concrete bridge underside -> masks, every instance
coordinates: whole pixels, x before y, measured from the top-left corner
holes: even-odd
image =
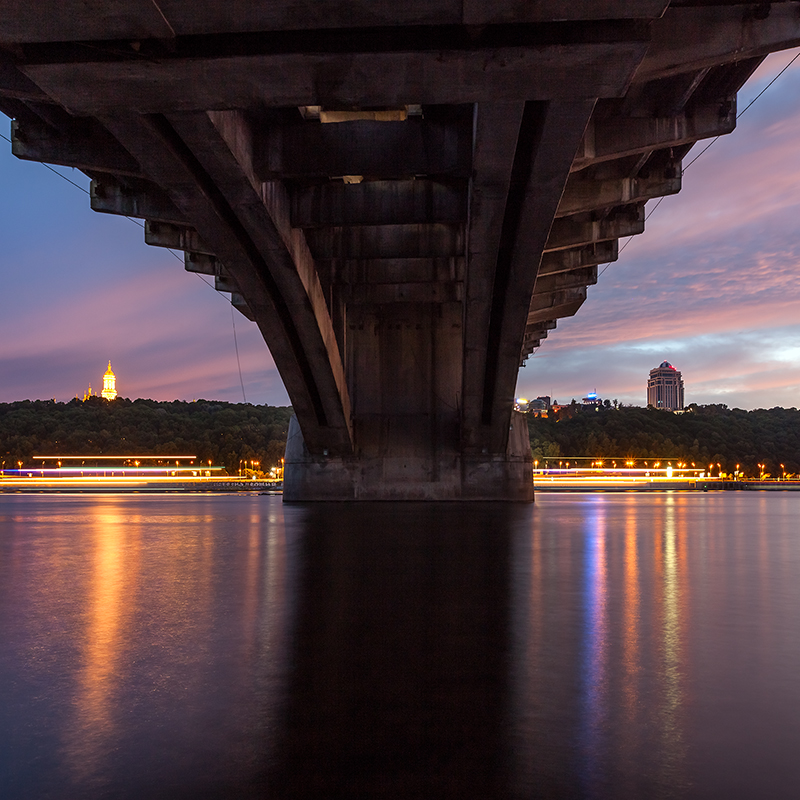
[[[800,45],[800,8],[798,2],[734,3],[709,0],[410,0],[332,0],[220,3],[209,0],[116,0],[91,4],[70,0],[42,0],[28,5],[0,0],[0,109],[12,118],[13,151],[19,158],[77,167],[92,178],[91,203],[96,211],[143,218],[147,243],[186,251],[186,270],[209,274],[238,310],[259,325],[298,415],[287,446],[285,499],[532,499],[531,463],[526,424],[512,410],[519,365],[558,324],[581,307],[601,265],[616,259],[618,239],[643,232],[645,202],[680,190],[682,159],[696,141],[733,131],[737,92],[768,52]]]

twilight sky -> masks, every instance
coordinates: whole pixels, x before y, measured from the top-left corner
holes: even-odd
[[[648,371],[666,359],[682,371],[687,403],[722,403],[741,408],[800,406],[800,115],[800,57],[739,120],[736,131],[720,139],[685,172],[681,193],[664,199],[648,221],[643,235],[631,238],[617,262],[609,265],[575,317],[558,321],[558,327],[519,373],[518,396],[549,394],[564,403],[596,389],[601,397],[644,406]],[[739,113],[798,54],[795,50],[771,55],[739,94]],[[701,141],[689,152],[684,168],[709,143]],[[649,202],[645,210],[649,215],[657,201]]]
[[[722,402],[744,408],[800,405],[800,87],[800,57],[740,119],[736,132],[717,141],[685,174],[681,194],[664,200],[648,221],[645,233],[630,240],[619,260],[607,268],[576,317],[564,320],[520,372],[518,395],[549,394],[563,403],[596,389],[601,397],[644,405],[647,372],[666,359],[683,372],[687,402]],[[107,361],[112,360],[121,396],[164,400],[201,398],[242,402],[229,301],[184,269],[169,251],[144,245],[142,228],[126,219],[91,212],[88,196],[43,166],[14,159],[7,142],[0,140],[0,273],[0,402],[31,398],[71,399],[89,386],[100,388]],[[246,399],[252,403],[288,404],[288,398],[256,326],[236,312],[235,321]],[[740,112],[797,53],[791,50],[771,56],[739,94]],[[89,182],[80,172],[58,167],[58,171],[86,188]],[[0,132],[8,137],[9,122],[0,115]],[[685,165],[707,144],[701,142],[690,152]]]

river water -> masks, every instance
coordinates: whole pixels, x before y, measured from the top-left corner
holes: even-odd
[[[720,493],[538,494],[535,505],[425,505],[407,504],[284,506],[276,496],[0,495],[0,798],[103,798],[797,798],[800,792],[800,493]]]

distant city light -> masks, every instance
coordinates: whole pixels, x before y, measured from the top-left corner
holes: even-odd
[[[100,395],[107,400],[113,400],[117,397],[116,384],[116,377],[111,367],[111,362],[109,359],[107,370],[103,377],[103,389]]]

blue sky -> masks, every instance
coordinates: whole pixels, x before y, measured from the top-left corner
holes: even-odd
[[[717,141],[685,174],[682,193],[664,200],[648,221],[645,233],[630,240],[618,261],[607,268],[576,317],[562,321],[520,373],[518,395],[549,394],[563,402],[594,389],[603,397],[643,405],[647,372],[666,359],[683,372],[687,402],[722,402],[744,408],[800,405],[800,139],[800,57],[744,115],[734,133]],[[230,304],[166,250],[145,246],[141,227],[125,219],[91,212],[88,196],[41,165],[15,160],[7,143],[0,140],[0,225],[3,289],[0,293],[0,403],[27,398],[71,399],[91,385],[97,390],[108,359],[112,359],[121,395],[165,400],[206,398],[238,402],[243,399],[235,353]],[[256,326],[236,312],[235,321],[246,400],[256,403],[287,404],[288,398]],[[740,94],[740,111],[795,56],[794,51],[772,55]],[[84,188],[89,181],[78,171],[56,168]],[[702,143],[689,154],[686,164],[703,148]]]

